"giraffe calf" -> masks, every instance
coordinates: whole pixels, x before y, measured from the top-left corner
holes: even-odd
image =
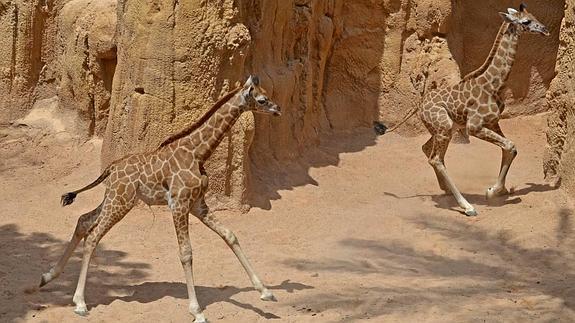
[[[73,203],[77,195],[102,183],[107,187],[103,202],[95,209],[83,215],[79,219],[70,242],[57,264],[41,277],[40,288],[59,276],[71,255],[81,240],[85,238],[82,266],[76,290],[73,299],[76,306],[74,311],[80,315],[88,314],[84,293],[88,268],[94,249],[106,233],[129,212],[139,199],[150,205],[168,205],[172,214],[179,246],[179,254],[186,278],[189,301],[189,311],[194,315],[196,323],[206,322],[196,296],[192,270],[192,252],[188,229],[190,212],[223,239],[236,256],[247,273],[255,289],[261,293],[260,299],[271,302],[276,298],[263,284],[242,250],[236,236],[213,216],[205,202],[205,194],[208,188],[208,178],[203,165],[242,113],[250,111],[278,116],[282,114],[279,107],[267,97],[264,89],[260,87],[258,78],[251,75],[244,85],[233,90],[220,99],[203,117],[182,131],[168,138],[153,152],[126,156],[108,166],[94,182],[83,188],[63,195],[61,201],[63,206]]]
[[[499,118],[505,107],[500,92],[508,77],[515,59],[519,37],[524,31],[549,36],[549,30],[526,10],[526,6],[522,3],[518,11],[509,7],[506,13],[499,13],[504,19],[488,57],[482,66],[467,75],[456,85],[432,90],[425,95],[420,106],[416,106],[396,125],[390,129],[377,122],[374,125],[374,130],[379,134],[392,132],[418,112],[421,120],[431,135],[430,139],[421,147],[435,172],[440,188],[454,195],[459,205],[467,216],[477,216],[475,208],[465,199],[449,176],[444,163],[444,158],[453,133],[457,129],[465,128],[468,134],[499,146],[502,150],[502,157],[499,175],[495,184],[487,189],[486,195],[488,199],[509,193],[505,187],[506,177],[512,162],[518,153],[514,143],[505,137],[499,125]]]

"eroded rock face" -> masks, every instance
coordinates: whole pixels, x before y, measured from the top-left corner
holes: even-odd
[[[63,6],[57,19],[59,37],[57,41],[58,56],[56,72],[58,80],[57,94],[63,107],[72,108],[79,113],[88,136],[97,135],[102,136],[108,120],[112,82],[116,66],[116,46],[114,37],[116,26],[116,0],[73,0],[68,2]]]
[[[0,103],[0,121],[10,121],[24,116],[32,107],[37,92],[43,81],[43,72],[48,59],[43,55],[54,48],[55,27],[52,22],[54,18],[53,9],[54,5],[53,1],[45,1],[1,0],[0,5],[0,92],[2,96]]]
[[[0,91],[4,94],[0,103],[0,121],[5,122],[20,118],[30,112],[36,102],[57,97],[58,106],[57,110],[61,113],[74,114],[77,118],[76,125],[71,129],[77,136],[87,138],[93,135],[102,135],[107,120],[112,80],[115,67],[115,48],[116,4],[115,0],[90,1],[86,0],[63,0],[11,1],[3,0],[0,4]]]
[[[0,0],[0,91],[6,95],[0,102],[0,122],[23,117],[37,100],[58,96],[59,109],[73,111],[78,114],[78,132],[84,136],[103,135],[102,159],[104,166],[127,153],[154,150],[163,139],[197,119],[222,95],[251,74],[257,74],[270,95],[283,109],[282,118],[245,114],[209,161],[210,188],[222,207],[239,207],[248,200],[254,175],[272,164],[298,158],[307,148],[318,144],[322,133],[370,126],[375,118],[393,126],[429,89],[458,82],[461,76],[480,66],[487,56],[502,20],[496,12],[518,6],[518,1],[379,0],[221,0],[217,1],[137,0],[44,0],[40,1]],[[572,8],[567,8],[560,41],[558,36],[562,19],[565,14],[564,1],[531,0],[528,9],[550,28],[552,36],[526,35],[522,37],[506,96],[509,115],[529,114],[548,110],[545,91],[557,116],[550,120],[550,147],[545,170],[574,178],[561,166],[568,159],[567,144],[572,137],[567,126],[572,99],[568,89],[571,72]],[[425,131],[416,117],[399,130],[406,135]]]
[[[554,182],[561,181],[564,187],[573,192],[575,188],[575,126],[575,77],[574,72],[575,50],[575,8],[572,3],[566,5],[565,16],[561,25],[560,46],[557,58],[556,77],[551,83],[547,96],[550,107],[552,112],[548,120],[549,129],[547,133],[548,144],[544,158],[544,167],[545,177]]]

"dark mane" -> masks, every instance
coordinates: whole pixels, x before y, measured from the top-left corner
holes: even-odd
[[[190,134],[198,128],[208,120],[218,109],[228,101],[236,94],[242,89],[239,87],[229,92],[219,99],[201,118],[192,124],[188,126],[179,132],[172,135],[163,141],[158,148],[161,148],[169,144]]]
[[[497,35],[493,45],[487,58],[482,66],[464,76],[461,82],[463,82],[480,75],[485,72],[491,63],[498,49],[505,34],[511,25],[505,21],[500,28]]]

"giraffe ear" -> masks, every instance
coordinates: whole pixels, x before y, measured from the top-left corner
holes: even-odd
[[[249,86],[253,85],[258,86],[259,84],[259,79],[258,77],[254,75],[250,75],[250,76],[246,82],[245,86]]]
[[[504,21],[511,23],[514,22],[514,17],[507,13],[501,12],[499,12],[500,16],[504,19]]]
[[[512,8],[508,8],[507,10],[509,14],[513,15],[518,13],[518,11]]]

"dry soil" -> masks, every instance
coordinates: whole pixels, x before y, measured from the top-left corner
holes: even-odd
[[[517,143],[519,154],[507,179],[515,193],[496,205],[487,205],[483,191],[494,182],[499,167],[500,149],[472,138],[471,144],[452,144],[447,155],[447,168],[466,197],[477,206],[479,217],[470,218],[460,214],[452,197],[442,194],[420,148],[428,136],[406,137],[390,134],[376,138],[370,128],[323,137],[320,147],[309,152],[302,161],[257,171],[260,188],[256,194],[256,207],[246,214],[218,211],[219,218],[235,232],[257,271],[277,296],[278,303],[261,302],[235,257],[220,238],[194,219],[191,228],[198,298],[211,322],[418,322],[575,322],[573,204],[563,191],[545,184],[542,179],[542,154],[545,144],[545,115],[502,120],[503,131]],[[90,312],[86,318],[75,315],[71,304],[80,264],[81,247],[73,256],[62,277],[31,295],[23,291],[39,282],[41,273],[60,257],[79,215],[97,206],[103,194],[102,186],[79,196],[71,207],[59,207],[59,194],[87,184],[99,174],[99,140],[78,144],[61,135],[46,135],[25,127],[4,126],[0,135],[0,225],[0,321],[53,322],[182,322],[194,319],[187,312],[187,295],[171,217],[166,208],[138,206],[101,241],[88,274],[86,298]]]

